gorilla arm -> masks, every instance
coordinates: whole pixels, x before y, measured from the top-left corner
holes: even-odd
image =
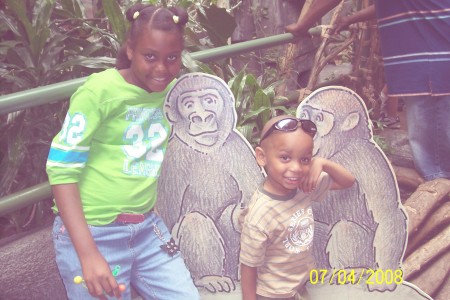
[[[405,213],[401,206],[400,197],[397,190],[389,191],[389,187],[385,186],[373,186],[362,183],[374,189],[365,193],[373,196],[367,198],[368,208],[372,213],[377,226],[374,242],[377,263],[379,268],[385,270],[390,269],[394,270],[400,268],[404,250],[406,246],[407,232],[407,218]],[[380,182],[391,181],[390,185],[393,189],[396,184],[393,177],[391,178],[385,178]]]
[[[383,271],[390,270],[393,272],[400,269],[404,251],[406,247],[407,233],[407,218],[405,213],[401,207],[400,201],[394,201],[391,195],[387,195],[381,191],[378,198],[367,199],[369,208],[373,215],[375,221],[378,225],[376,230],[374,239],[375,257],[378,269]],[[388,290],[394,290],[397,284],[395,282],[390,285],[368,285],[368,290],[377,290],[381,291]]]
[[[173,226],[178,222],[181,216],[181,212],[184,193],[188,187],[189,170],[189,158],[187,157],[190,152],[187,146],[174,137],[169,143],[164,161],[163,162],[161,173],[158,183],[158,200],[156,204],[157,211],[161,216],[170,230],[172,230]]]
[[[255,157],[250,147],[244,139],[239,135],[232,132],[224,145],[224,153],[229,153],[227,159],[227,163],[229,166],[231,175],[237,183],[241,193],[241,198],[237,200],[236,205],[234,205],[232,216],[234,230],[238,228],[237,222],[241,209],[247,205],[251,197],[258,187],[262,182],[264,178],[262,171],[256,162]]]
[[[356,177],[363,191],[366,196],[367,206],[373,217],[376,227],[373,245],[375,252],[375,261],[378,269],[385,271],[390,269],[394,272],[401,267],[402,257],[406,246],[407,232],[407,217],[401,206],[400,198],[394,175],[389,166],[387,160],[381,153],[379,149],[373,148],[368,144],[358,144],[352,151],[350,146],[347,150],[353,153],[357,150],[358,156],[365,158],[362,160],[354,159],[350,161],[346,162],[346,166]],[[391,290],[395,289],[395,284],[390,286],[376,286],[372,285],[368,286],[369,290]],[[356,157],[347,153],[346,158]],[[367,170],[374,170],[368,173]]]

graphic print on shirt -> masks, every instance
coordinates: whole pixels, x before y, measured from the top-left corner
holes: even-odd
[[[125,155],[123,166],[123,173],[134,176],[157,177],[164,156],[163,145],[168,136],[168,128],[165,127],[162,109],[158,108],[127,107],[127,112],[124,119],[131,124],[125,130],[123,137],[124,146],[122,146],[122,150]]]
[[[311,208],[297,210],[290,219],[290,223],[288,227],[286,236],[283,241],[284,246],[289,252],[294,253],[298,253],[303,252],[309,249],[312,245],[313,236],[314,230],[314,224],[313,213]]]
[[[65,144],[70,146],[75,145],[82,139],[82,135],[85,129],[86,125],[86,117],[80,113],[76,113],[72,116],[68,113],[64,121],[59,139],[59,141]]]
[[[58,143],[52,142],[47,163],[48,166],[54,166],[66,168],[83,168],[87,160],[90,147],[86,146],[78,146],[78,143],[82,140],[84,131],[85,131],[87,123],[86,116],[83,114],[78,112],[73,114],[67,113],[58,139]]]

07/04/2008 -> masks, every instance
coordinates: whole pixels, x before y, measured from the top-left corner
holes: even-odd
[[[311,269],[309,279],[312,285],[320,284],[328,284],[332,285],[335,284],[339,285],[348,284],[357,284],[364,283],[368,285],[373,285],[390,284],[394,283],[398,285],[403,283],[403,273],[401,269],[394,270],[390,269],[385,270],[379,269],[375,270],[371,269],[334,269],[330,270],[324,269]]]

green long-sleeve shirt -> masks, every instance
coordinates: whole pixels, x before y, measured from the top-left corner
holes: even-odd
[[[168,86],[165,91],[158,93],[150,93],[134,85],[127,83],[117,70],[111,69],[89,76],[86,82],[73,95],[62,129],[53,140],[47,162],[47,173],[51,185],[74,183],[79,185],[83,209],[88,225],[104,225],[113,221],[120,212],[137,213],[145,213],[154,206],[157,196],[156,189],[161,165],[165,152],[170,131],[170,126],[163,112],[164,98],[173,83]]]

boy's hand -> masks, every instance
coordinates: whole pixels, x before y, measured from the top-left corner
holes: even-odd
[[[121,299],[121,292],[117,283],[108,264],[102,255],[98,252],[97,252],[81,260],[82,265],[82,269],[84,281],[91,295],[100,299],[106,299],[105,293],[111,297],[115,296],[117,299]]]
[[[320,175],[321,174],[323,170],[323,166],[326,161],[324,158],[318,157],[314,157],[311,161],[309,173],[305,176],[299,187],[303,192],[308,193],[314,191],[317,185]]]
[[[311,161],[309,174],[307,174],[302,182],[299,186],[299,188],[308,193],[313,191],[316,187],[321,173],[324,172],[328,173],[332,180],[330,188],[332,190],[347,188],[351,187],[355,181],[355,177],[346,169],[342,166],[336,163],[321,157],[314,157]]]

